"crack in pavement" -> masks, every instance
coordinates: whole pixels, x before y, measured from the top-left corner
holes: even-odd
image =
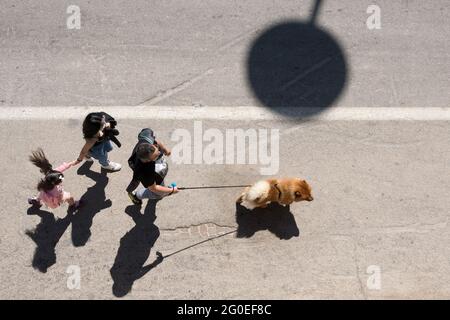
[[[218,52],[221,53],[234,46],[243,40],[250,37],[255,35],[262,30],[260,29],[262,28],[255,28],[240,34],[231,40],[227,42],[217,49]]]
[[[391,226],[384,226],[366,229],[369,233],[373,232],[374,233],[427,233],[435,231],[439,229],[447,228],[448,222],[446,221],[443,222],[439,222],[434,224],[423,224],[417,223],[405,225]]]
[[[323,233],[316,233],[314,237],[322,237],[327,235],[331,237],[345,237],[352,238],[353,236],[368,235],[380,234],[393,233],[429,233],[437,230],[446,228],[448,224],[447,220],[442,222],[431,224],[423,224],[418,223],[401,225],[395,226],[390,226],[368,227],[353,228],[346,230],[350,233],[335,233],[331,234]]]
[[[136,106],[140,106],[144,104],[148,104],[153,105],[166,99],[172,96],[177,93],[182,91],[193,85],[195,83],[214,72],[214,68],[210,67],[205,71],[194,77],[184,81],[175,86],[165,90],[160,90],[157,94],[150,97],[137,104]],[[255,28],[239,35],[218,48],[216,52],[222,53],[235,45],[245,39],[256,34],[260,31],[260,28]]]
[[[368,298],[366,293],[364,289],[363,282],[360,276],[360,267],[358,261],[357,253],[358,245],[356,241],[353,237],[350,237],[353,243],[353,258],[355,265],[355,269],[356,277],[358,281],[360,289],[360,291],[364,299],[367,300]]]
[[[150,97],[135,105],[140,106],[146,104],[153,105],[166,99],[177,93],[186,89],[202,79],[207,76],[213,73],[214,69],[210,68],[202,73],[194,77],[184,81],[180,83],[175,86],[168,89],[159,91],[157,94]]]
[[[214,222],[204,222],[204,223],[188,225],[184,226],[179,226],[172,228],[158,228],[162,231],[175,231],[183,229],[189,229],[195,227],[200,227],[204,226],[208,229],[208,225],[212,225],[216,227],[223,228],[233,229],[237,229],[237,225],[232,226],[228,225],[221,225]]]

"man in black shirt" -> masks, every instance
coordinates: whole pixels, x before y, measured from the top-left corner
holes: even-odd
[[[126,190],[130,198],[134,204],[141,204],[143,199],[160,199],[165,196],[178,193],[178,189],[175,187],[168,187],[164,186],[164,177],[166,173],[157,172],[156,167],[157,165],[161,166],[161,163],[157,163],[162,158],[161,149],[164,155],[170,155],[170,151],[163,144],[156,140],[151,129],[143,129],[138,137],[139,140],[133,151],[132,155],[128,161],[133,171],[133,178]],[[140,182],[145,188],[139,190],[135,193],[133,192],[138,186]]]

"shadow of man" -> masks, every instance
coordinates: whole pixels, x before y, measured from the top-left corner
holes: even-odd
[[[55,219],[54,214],[34,207],[30,207],[27,212],[28,215],[35,215],[39,216],[41,220],[34,230],[26,230],[25,234],[31,238],[35,242],[37,246],[35,250],[32,262],[33,268],[38,270],[43,273],[46,273],[49,267],[56,263],[56,255],[55,248],[60,239],[68,227],[73,216],[73,212],[69,209],[66,216],[61,219]]]
[[[72,220],[72,242],[75,247],[84,246],[90,238],[91,234],[90,228],[91,228],[95,215],[104,209],[111,207],[112,203],[110,199],[106,199],[105,189],[109,180],[104,169],[100,174],[89,169],[93,163],[85,162],[77,171],[77,175],[84,175],[96,182],[94,186],[88,188],[88,190],[82,195],[81,200],[83,204],[80,209],[78,209]]]
[[[121,238],[120,242],[120,246],[117,253],[114,264],[110,270],[110,273],[114,283],[112,289],[113,294],[117,297],[122,297],[130,292],[135,281],[139,279],[152,269],[162,262],[163,258],[161,254],[157,252],[157,257],[155,261],[145,267],[144,264],[150,255],[151,249],[154,245],[160,234],[159,228],[154,223],[156,216],[155,212],[156,208],[156,200],[149,200],[143,214],[140,213],[139,206],[131,205],[126,208],[125,212],[132,217],[136,225]]]
[[[251,238],[257,231],[268,230],[280,239],[287,240],[299,236],[299,230],[294,217],[290,210],[289,206],[283,206],[276,203],[272,203],[266,208],[257,208],[251,211],[237,203],[236,204],[236,221],[238,225],[237,233],[236,237],[241,238]]]

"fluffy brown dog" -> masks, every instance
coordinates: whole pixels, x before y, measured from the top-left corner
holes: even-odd
[[[252,210],[257,207],[264,208],[271,202],[277,202],[282,205],[289,205],[294,202],[304,201],[312,201],[311,189],[306,181],[298,178],[287,178],[283,179],[271,179],[259,181],[253,185],[245,189],[236,202],[250,210]]]

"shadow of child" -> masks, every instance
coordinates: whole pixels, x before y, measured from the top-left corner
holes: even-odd
[[[68,227],[73,216],[70,207],[67,214],[63,219],[55,219],[54,214],[34,207],[30,207],[27,212],[28,215],[35,215],[39,216],[41,220],[34,230],[26,230],[25,234],[31,238],[35,242],[37,246],[35,250],[32,262],[32,267],[43,273],[46,273],[49,267],[56,263],[56,255],[55,248],[60,239]]]

